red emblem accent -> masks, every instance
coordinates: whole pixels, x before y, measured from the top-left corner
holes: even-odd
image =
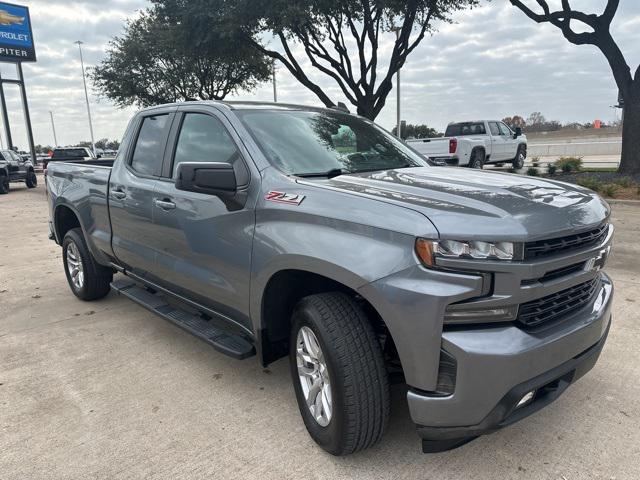
[[[265,199],[272,202],[288,204],[297,206],[301,204],[305,197],[304,195],[300,195],[290,194],[283,192],[271,191],[266,195]]]

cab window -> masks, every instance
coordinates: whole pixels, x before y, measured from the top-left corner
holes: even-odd
[[[145,117],[141,126],[132,157],[131,164],[131,168],[138,173],[145,175],[157,175],[163,160],[165,141],[166,137],[165,130],[168,124],[169,114],[158,115]]]
[[[215,117],[207,114],[195,113],[186,113],[183,120],[176,146],[173,165],[173,177],[175,178],[179,164],[184,162],[195,163],[216,162],[227,163],[233,166],[236,173],[238,184],[242,185],[248,183],[248,173],[241,159],[241,155],[233,139],[221,121]]]
[[[510,129],[503,123],[499,123],[498,125],[500,130],[500,133],[503,135],[508,136],[512,135],[512,133]]]

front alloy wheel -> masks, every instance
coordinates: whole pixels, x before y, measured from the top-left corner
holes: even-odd
[[[523,168],[524,166],[526,155],[522,148],[519,148],[515,159],[514,160],[512,165],[515,170],[519,170]]]
[[[325,427],[330,424],[332,412],[331,384],[329,374],[323,352],[315,335],[310,328],[303,326],[299,331],[297,336],[296,355],[298,374],[301,388],[311,415],[320,426]]]

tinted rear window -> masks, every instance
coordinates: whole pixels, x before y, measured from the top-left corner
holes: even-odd
[[[72,157],[83,158],[89,155],[86,150],[79,148],[71,148],[69,149],[58,149],[54,150],[53,158],[58,157]]]
[[[445,134],[446,137],[458,136],[477,135],[483,135],[487,133],[483,122],[479,122],[468,123],[464,123],[452,124],[447,127]]]
[[[162,163],[165,143],[165,129],[168,125],[168,114],[162,114],[144,118],[135,147],[131,163],[131,167],[136,171],[144,175],[157,175],[159,170],[160,164]]]

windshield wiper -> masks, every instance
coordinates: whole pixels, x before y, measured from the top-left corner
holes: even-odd
[[[339,168],[335,168],[325,172],[309,173],[296,173],[292,175],[297,176],[303,178],[326,178],[330,179],[347,173],[349,173]]]

